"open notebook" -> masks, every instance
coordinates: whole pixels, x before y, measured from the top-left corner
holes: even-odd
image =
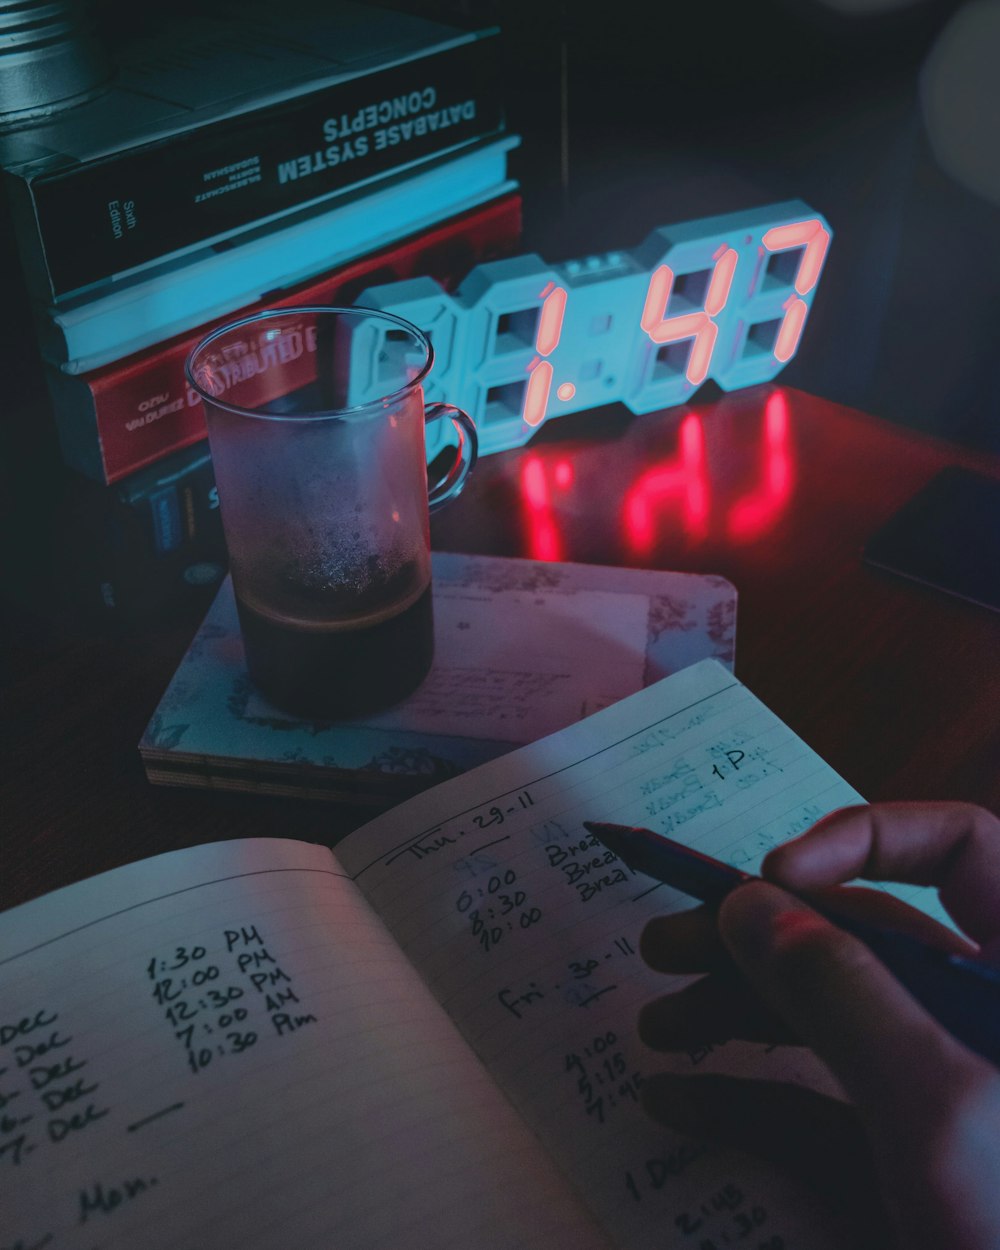
[[[628,870],[581,829],[583,819],[647,824],[751,871],[767,849],[859,796],[719,664],[707,659],[557,733],[419,795],[328,849],[291,841],[247,839],[171,853],[104,874],[0,915],[0,1243],[27,1247],[258,1250],[265,1247],[428,1248],[750,1247],[754,1250],[830,1250],[852,1243],[811,1195],[762,1162],[671,1133],[645,1119],[637,1099],[643,1077],[656,1068],[744,1073],[825,1086],[824,1073],[806,1051],[733,1043],[669,1059],[644,1050],[634,1034],[637,1007],[668,985],[636,955],[640,931],[650,915],[691,905],[680,895]],[[903,889],[901,895],[921,905],[924,891]]]

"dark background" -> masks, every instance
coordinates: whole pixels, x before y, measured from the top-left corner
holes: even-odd
[[[499,24],[508,77],[508,126],[524,138],[511,163],[524,195],[524,248],[553,261],[637,245],[656,226],[798,197],[826,215],[835,236],[798,356],[781,375],[783,382],[971,447],[1000,451],[1000,397],[995,362],[1000,325],[1000,208],[954,181],[937,162],[926,134],[919,94],[920,72],[941,34],[964,6],[957,0],[919,0],[882,15],[840,14],[819,0],[710,0],[687,4],[610,0],[604,5],[540,0],[384,0],[379,8],[405,10],[466,26]],[[8,393],[35,386],[34,347],[24,318],[16,316],[17,261],[0,261],[6,311],[5,360],[18,362]],[[116,41],[163,18],[164,6],[95,0],[96,31],[113,53]],[[169,14],[203,13],[224,0],[171,0]]]
[[[941,33],[962,5],[924,1],[877,17],[840,15],[816,0],[751,0],[682,4],[613,0],[603,6],[516,0],[493,3],[393,1],[392,7],[464,22],[495,21],[504,32],[510,78],[509,125],[525,139],[514,164],[525,189],[525,247],[555,261],[638,243],[658,225],[799,197],[827,216],[835,237],[799,354],[781,380],[919,430],[1000,452],[1000,407],[996,363],[1000,324],[1000,210],[942,171],[929,145],[919,97],[920,71]]]
[[[1000,453],[995,353],[1000,263],[998,208],[951,180],[931,153],[917,96],[921,66],[962,5],[926,0],[880,18],[837,17],[814,0],[735,0],[731,3],[576,3],[382,0],[386,4],[453,21],[503,26],[510,128],[524,137],[512,166],[523,187],[525,248],[555,261],[639,244],[654,227],[797,197],[825,214],[836,233],[799,354],[779,377],[791,387],[846,403],[918,430]],[[740,586],[740,675],[833,765],[873,797],[962,796],[995,804],[995,616],[862,567],[860,543],[942,464],[964,454],[892,437],[895,432],[794,392],[791,399],[803,474],[792,511],[759,541],[689,548],[668,528],[647,566],[720,571]],[[165,608],[82,624],[23,604],[13,565],[33,591],[30,571],[46,559],[46,534],[76,529],[50,506],[53,473],[33,473],[17,439],[45,438],[44,393],[10,239],[0,224],[3,399],[0,403],[0,594],[16,589],[17,611],[0,610],[0,686],[8,704],[9,842],[4,881],[8,902],[167,845],[251,832],[329,837],[332,816],[325,805],[148,787],[134,746],[215,590]],[[538,435],[539,457],[561,458],[564,437],[592,494],[561,514],[575,560],[628,563],[613,517],[619,484],[674,455],[681,412],[631,420],[617,407],[564,418]],[[484,460],[475,489],[437,522],[437,548],[525,555],[530,527],[516,456]],[[722,515],[756,478],[760,397],[746,390],[706,422]],[[98,0],[97,22],[109,46],[131,28],[238,0]],[[618,459],[609,489],[605,466]]]

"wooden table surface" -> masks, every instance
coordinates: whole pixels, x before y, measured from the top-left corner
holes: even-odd
[[[483,458],[461,498],[433,519],[435,549],[716,573],[730,579],[739,591],[736,673],[746,684],[868,799],[953,797],[1000,809],[1000,615],[870,568],[861,562],[862,542],[943,466],[960,463],[1000,478],[1000,460],[931,440],[789,388],[758,387],[695,406],[634,418],[618,405],[550,423],[526,448]],[[239,836],[288,836],[332,843],[370,813],[326,803],[159,788],[147,783],[135,745],[200,620],[203,604],[124,631],[75,633],[22,605],[6,611],[0,906],[8,906],[132,859],[199,842]]]

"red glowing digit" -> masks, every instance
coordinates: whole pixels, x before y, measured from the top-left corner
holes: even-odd
[[[538,354],[528,366],[529,378],[526,390],[522,418],[528,426],[537,427],[544,420],[552,382],[553,366],[546,360],[541,360],[538,356],[547,357],[555,350],[560,340],[567,300],[567,291],[549,282],[539,295],[543,298],[536,334],[535,349]],[[567,398],[562,393],[560,387],[560,398]]]
[[[555,287],[547,295],[542,306],[538,324],[535,347],[537,352],[543,356],[549,356],[559,343],[567,300],[567,291],[560,287]]]
[[[694,544],[703,540],[707,536],[710,507],[710,498],[703,430],[699,416],[691,412],[680,424],[678,454],[669,460],[653,466],[640,475],[629,489],[624,502],[624,530],[627,543],[636,553],[647,554],[656,542],[657,529],[654,523],[654,510],[662,510],[665,504],[674,503],[679,505],[679,520],[689,541]]]
[[[804,296],[816,286],[830,240],[830,234],[817,219],[770,228],[764,235],[762,241],[764,247],[772,253],[801,247],[802,253],[794,280],[794,289],[798,296]],[[785,364],[796,352],[808,310],[806,303],[793,294],[783,303],[784,315],[773,349],[775,359]]]
[[[559,561],[563,559],[563,543],[556,520],[549,486],[543,462],[536,454],[524,458],[521,469],[521,489],[527,524],[528,553],[530,558],[543,561]],[[568,478],[563,467],[565,461],[556,466],[557,484],[564,489],[572,483],[572,470],[570,466]]]
[[[737,542],[750,542],[758,539],[779,521],[789,502],[794,484],[794,455],[791,440],[789,416],[785,394],[779,390],[770,395],[765,406],[764,425],[763,471],[760,483],[747,494],[735,501],[727,516],[727,529],[730,538]]]
[[[775,341],[773,352],[776,359],[784,364],[795,354],[806,318],[807,306],[803,300],[790,296],[783,306],[786,312]]]
[[[694,338],[684,374],[691,386],[699,386],[706,378],[718,334],[717,317],[728,300],[739,254],[733,248],[722,245],[713,255],[715,263],[706,294],[704,309],[667,318],[666,310],[673,289],[675,276],[673,270],[665,264],[658,267],[651,276],[640,325],[657,345]]]
[[[536,359],[529,368],[529,378],[526,389],[523,414],[523,419],[530,427],[536,427],[544,420],[553,372],[553,368],[550,362]]]
[[[762,242],[767,251],[775,252],[800,247],[804,249],[794,281],[795,289],[799,295],[806,295],[816,285],[830,240],[830,235],[819,220],[814,219],[771,228],[764,234]]]

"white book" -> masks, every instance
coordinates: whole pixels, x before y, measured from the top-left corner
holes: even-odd
[[[715,658],[732,668],[735,648],[736,590],[726,579],[712,575],[433,552],[435,657],[432,670],[414,694],[388,710],[347,721],[327,722],[297,718],[266,701],[248,678],[232,582],[226,579],[152,717],[138,746],[151,782],[367,802],[383,807],[562,727],[702,658]]]

